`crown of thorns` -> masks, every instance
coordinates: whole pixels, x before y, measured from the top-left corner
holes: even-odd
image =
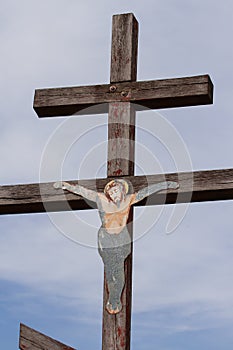
[[[127,194],[129,190],[129,186],[127,182],[125,180],[119,179],[114,179],[116,180],[111,180],[111,181],[107,183],[104,189],[104,193],[106,194],[109,190],[111,188],[115,186],[120,184],[121,185],[124,187],[125,193],[126,194]]]

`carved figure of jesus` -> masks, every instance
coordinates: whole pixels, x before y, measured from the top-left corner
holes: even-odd
[[[152,194],[169,188],[176,189],[179,187],[178,183],[170,181],[154,184],[140,190],[137,193],[129,194],[129,186],[128,182],[122,179],[115,179],[106,184],[103,194],[86,188],[80,185],[72,185],[66,182],[57,182],[53,185],[56,189],[60,188],[81,196],[91,201],[96,202],[102,224],[98,233],[98,250],[104,264],[105,268],[109,297],[106,307],[107,311],[111,314],[115,314],[121,311],[122,308],[121,297],[125,282],[124,265],[125,260],[131,252],[131,238],[127,228],[127,222],[131,206]]]

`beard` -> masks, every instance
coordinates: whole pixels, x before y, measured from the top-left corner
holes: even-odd
[[[123,200],[123,196],[121,194],[120,198],[118,198],[112,199],[111,197],[111,201],[118,207],[116,208],[119,208]]]
[[[113,202],[116,204],[117,208],[119,208],[121,203],[121,199],[118,199]]]

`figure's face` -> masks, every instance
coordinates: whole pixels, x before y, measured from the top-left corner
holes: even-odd
[[[108,193],[111,199],[114,203],[118,203],[121,202],[122,198],[123,198],[123,194],[121,185],[117,185],[119,184],[116,185],[108,190]]]

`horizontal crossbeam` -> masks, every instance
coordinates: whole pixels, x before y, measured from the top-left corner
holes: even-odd
[[[33,329],[28,327],[23,324],[20,324],[20,331],[19,348],[22,350],[71,350],[75,350],[75,349],[65,345],[41,333],[36,331]]]
[[[134,176],[125,177],[132,185],[133,191],[137,191],[151,184],[164,181],[178,181],[180,188],[177,190],[162,191],[137,204],[138,206],[149,205],[154,205],[193,202],[213,201],[224,200],[233,200],[233,169],[225,169],[223,170],[215,170],[191,172],[186,172],[162,175]],[[13,214],[32,213],[73,210],[91,209],[95,208],[94,204],[85,200],[81,197],[61,190],[57,190],[53,188],[53,183],[42,183],[40,184],[17,185],[9,186],[0,186],[0,214]],[[81,185],[93,190],[103,192],[105,185],[111,178],[104,179],[73,181],[69,183],[78,183]]]
[[[126,82],[102,85],[62,88],[40,89],[35,91],[34,104],[34,109],[39,117],[66,116],[76,114],[95,114],[108,112],[108,103],[115,102],[131,102],[138,105],[138,110],[147,109],[145,108],[154,109],[180,107],[211,104],[213,103],[213,85],[208,75],[189,77],[172,79],[136,82]],[[84,109],[89,108],[89,110]]]

